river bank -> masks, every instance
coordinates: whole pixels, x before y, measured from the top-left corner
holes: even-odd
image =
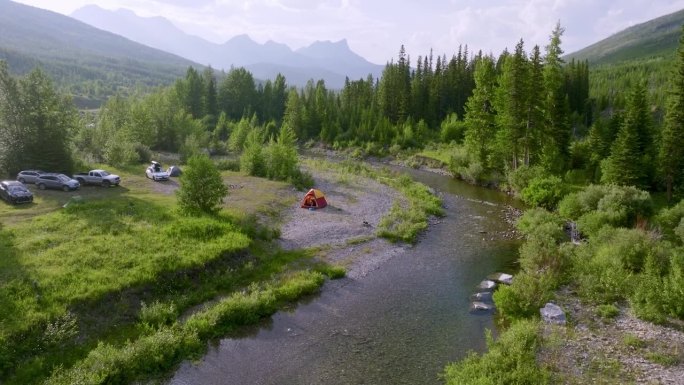
[[[681,321],[673,320],[666,325],[660,325],[642,320],[635,316],[628,303],[619,304],[616,308],[619,312],[610,316],[601,315],[601,310],[596,306],[582,301],[575,292],[564,287],[557,292],[553,301],[563,308],[569,321],[567,325],[561,327],[546,325],[539,331],[548,338],[543,340],[538,356],[538,365],[550,368],[555,378],[562,379],[563,383],[580,384],[591,382],[600,383],[669,384],[680,385],[684,384],[684,325]],[[418,169],[444,175],[451,175],[447,170],[441,169],[430,162],[412,162],[411,166]],[[408,163],[401,161],[389,161],[406,167]]]
[[[421,233],[415,244],[393,243],[376,236],[387,210],[406,199],[384,183],[363,177],[360,172],[330,172],[321,167],[311,170],[317,185],[325,194],[330,207],[312,211],[293,206],[285,209],[281,226],[281,243],[283,247],[305,247],[321,259],[347,267],[347,277],[325,284],[320,295],[289,310],[276,313],[265,323],[240,335],[223,338],[199,362],[184,362],[169,383],[174,384],[250,383],[269,384],[342,384],[357,383],[380,384],[441,384],[439,374],[447,363],[464,357],[469,350],[482,351],[485,347],[485,329],[496,329],[492,315],[473,315],[469,313],[469,298],[478,283],[488,274],[503,269],[510,269],[517,243],[502,236],[511,226],[503,219],[507,198],[497,193],[477,200],[470,186],[437,175],[422,173],[413,177],[434,188],[433,193],[441,198],[446,216],[429,220],[428,230]],[[309,235],[318,228],[328,237],[329,244]],[[292,191],[287,193],[300,199],[303,193]]]

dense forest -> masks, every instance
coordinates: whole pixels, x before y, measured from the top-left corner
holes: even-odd
[[[260,83],[244,68],[233,68],[219,80],[211,67],[200,72],[191,66],[175,85],[144,94],[111,97],[96,114],[79,115],[53,92],[50,80],[38,69],[18,82],[10,77],[4,65],[3,110],[21,109],[41,111],[36,102],[60,107],[58,125],[47,120],[11,124],[31,130],[3,131],[3,142],[43,147],[44,143],[29,143],[59,136],[63,154],[73,153],[76,159],[120,165],[145,161],[152,151],[180,152],[184,158],[203,149],[217,155],[249,153],[274,139],[284,127],[291,142],[322,144],[336,149],[352,148],[362,155],[394,155],[440,144],[448,148],[450,168],[462,179],[521,191],[532,178],[546,178],[546,183],[617,183],[676,193],[681,189],[681,172],[666,172],[666,163],[680,164],[664,148],[672,145],[660,131],[674,124],[651,98],[646,80],[639,72],[632,73],[626,91],[608,91],[615,96],[590,97],[590,90],[613,83],[607,75],[591,84],[588,62],[564,62],[561,41],[563,30],[558,24],[543,52],[537,45],[527,53],[522,38],[511,53],[507,49],[498,56],[470,53],[465,46],[452,56],[419,56],[414,64],[402,47],[396,60],[388,63],[380,79],[347,80],[342,91],[329,90],[323,81],[311,81],[302,89],[290,88],[283,76]],[[56,155],[54,161],[25,159],[10,154],[22,146],[13,145],[14,150],[3,152],[2,171],[12,175],[22,168],[47,166],[68,172],[71,163]],[[28,88],[40,80],[45,97],[32,97],[36,93]],[[253,172],[265,175],[257,160]],[[3,119],[12,121],[17,114],[4,113]],[[45,130],[45,135],[33,135],[34,130]]]

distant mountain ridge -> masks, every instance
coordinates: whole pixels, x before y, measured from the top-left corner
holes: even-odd
[[[202,66],[187,59],[131,41],[123,37],[93,27],[69,17],[53,12],[5,0],[0,0],[0,59],[8,62],[10,71],[17,74],[24,74],[38,66],[42,67],[58,84],[69,89],[73,94],[78,105],[82,107],[97,107],[109,95],[119,92],[131,91],[140,85],[147,86],[170,85],[176,78],[184,76],[188,66]]]
[[[289,84],[302,86],[310,79],[324,79],[328,88],[342,88],[346,76],[352,79],[366,78],[370,73],[377,78],[385,67],[370,62],[352,51],[345,40],[336,42],[318,41],[309,46],[294,51],[284,44],[270,41],[260,45],[245,34],[236,36],[222,44],[213,43],[196,36],[186,34],[167,19],[160,17],[141,17],[129,10],[121,9],[114,11],[105,10],[95,5],[87,5],[73,12],[71,17],[101,29],[109,31],[146,45],[166,51],[215,68],[228,70],[232,67],[244,67],[254,74],[256,78],[273,79],[279,72],[285,76]]]
[[[646,22],[632,26],[594,44],[566,56],[566,61],[573,59],[578,60],[588,60],[590,64],[596,65],[603,64],[615,64],[626,60],[643,59],[653,57],[671,57],[677,49],[682,26],[684,22],[684,9],[676,12],[650,20]]]

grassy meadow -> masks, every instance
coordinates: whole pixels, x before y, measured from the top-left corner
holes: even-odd
[[[253,322],[276,311],[280,305],[317,290],[325,276],[341,276],[341,271],[314,261],[306,251],[282,252],[268,245],[277,232],[279,210],[294,203],[284,191],[291,189],[289,185],[227,171],[222,173],[229,190],[221,215],[214,217],[185,217],[176,212],[174,192],[179,181],[156,182],[146,179],[141,167],[109,170],[122,176],[122,186],[109,188],[86,186],[75,192],[45,191],[29,186],[35,196],[34,204],[17,206],[0,203],[0,304],[0,382],[11,384],[44,382],[70,383],[71,379],[83,377],[77,371],[93,362],[102,364],[85,383],[126,382],[158,375],[186,357],[202,353],[207,341],[238,325]],[[174,356],[162,355],[147,363],[149,350],[160,349]],[[213,304],[198,312],[190,310],[208,301]],[[114,362],[111,367],[104,367],[106,362]]]

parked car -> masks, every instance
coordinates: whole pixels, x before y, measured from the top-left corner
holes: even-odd
[[[106,187],[119,185],[120,181],[119,175],[111,174],[105,170],[97,169],[88,172],[78,173],[72,176],[82,185],[93,184],[100,185]]]
[[[155,181],[161,181],[168,180],[170,175],[168,171],[163,171],[160,163],[156,161],[152,161],[150,166],[146,170],[146,177],[151,179]]]
[[[39,189],[43,190],[47,188],[54,189],[61,189],[65,191],[69,191],[76,190],[80,188],[80,183],[76,180],[69,177],[63,174],[53,173],[46,173],[40,175],[37,179],[36,184]]]
[[[38,177],[39,176],[45,172],[41,170],[23,170],[18,173],[17,177],[17,181],[18,181],[24,184],[33,183],[35,183]]]
[[[6,201],[13,204],[22,203],[31,203],[33,200],[33,195],[26,187],[23,183],[16,181],[2,181],[0,184],[0,197]]]

